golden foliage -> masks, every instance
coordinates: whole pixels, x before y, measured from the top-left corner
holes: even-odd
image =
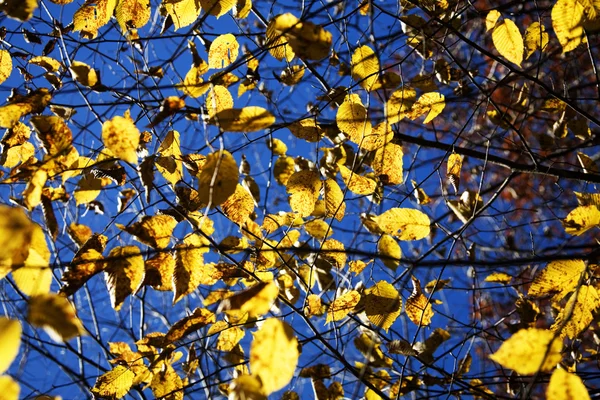
[[[377,249],[380,254],[382,258],[384,265],[394,271],[398,268],[400,259],[402,255],[401,248],[393,237],[389,235],[385,234],[379,239]]]
[[[413,291],[407,300],[405,306],[407,315],[412,322],[418,326],[427,326],[431,324],[431,320],[434,314],[431,304],[426,296],[422,293],[421,285],[418,279],[412,276]]]
[[[509,61],[520,67],[523,60],[524,46],[523,38],[516,24],[510,19],[505,18],[502,22],[496,24],[492,32],[492,39],[495,47],[498,52]]]
[[[0,316],[0,374],[6,372],[18,353],[20,348],[22,328],[19,321],[2,316]]]
[[[404,208],[391,208],[380,215],[376,217],[376,222],[382,231],[396,237],[400,240],[419,240],[428,236],[430,232],[430,220],[428,216],[419,210]]]
[[[228,33],[219,36],[211,43],[208,55],[208,60],[209,68],[214,69],[220,69],[228,67],[231,64],[237,59],[239,52],[239,45],[234,35]]]
[[[555,294],[555,298],[558,302],[569,293],[574,290],[586,268],[583,260],[557,260],[549,263],[545,269],[536,275],[533,282],[529,288],[528,295],[534,297],[539,297],[550,294]]]
[[[379,72],[379,61],[376,54],[369,46],[363,45],[355,50],[352,56],[351,61],[352,78],[358,82],[360,86],[367,90],[371,90],[377,81]]]
[[[400,314],[402,306],[402,301],[398,292],[391,284],[385,281],[378,281],[376,285],[367,289],[364,296],[365,306],[365,312],[369,320],[376,326],[382,328],[387,332]]]
[[[290,195],[289,200],[290,206],[293,211],[298,213],[302,217],[308,216],[314,211],[316,202],[319,196],[319,192],[322,185],[317,172],[307,170],[303,170],[294,173],[289,179],[286,186],[286,192]]]
[[[130,116],[129,110],[122,116],[116,116],[104,123],[102,127],[102,139],[104,144],[116,157],[133,164],[137,164],[138,159],[137,150],[140,140],[140,133]]]
[[[111,250],[106,260],[107,264],[105,271],[105,278],[111,299],[111,303],[115,311],[119,311],[126,298],[130,295],[136,293],[143,283],[145,272],[144,261],[139,248],[135,246],[125,246],[123,247],[116,247]]]
[[[112,370],[104,374],[98,378],[94,386],[91,390],[93,394],[103,397],[122,398],[128,393],[133,384],[135,376],[134,372],[126,366],[122,365],[116,365]]]
[[[575,374],[568,372],[558,367],[552,374],[546,391],[546,396],[547,400],[589,400],[590,396],[585,386],[580,377]]]
[[[230,196],[234,194],[238,185],[239,175],[237,163],[229,151],[224,150],[222,151],[217,151],[208,155],[198,178],[199,185],[198,194],[198,200],[203,204],[215,207],[224,203]]]
[[[553,28],[564,53],[574,50],[583,42],[584,7],[581,2],[574,0],[557,0],[552,9],[551,15]]]
[[[355,306],[360,302],[361,296],[358,292],[354,290],[350,290],[340,296],[336,297],[334,301],[330,304],[327,312],[326,323],[338,321],[346,317],[350,312],[354,310]]]
[[[27,319],[33,326],[44,328],[51,337],[57,341],[67,341],[75,337],[83,335],[86,333],[82,323],[76,315],[73,307],[69,301],[64,296],[50,293],[32,296],[29,300],[29,309]]]
[[[139,221],[127,226],[120,224],[116,224],[118,228],[133,235],[142,243],[157,249],[162,249],[167,247],[170,243],[172,234],[177,222],[174,218],[168,215],[156,215],[154,216],[145,216]]]

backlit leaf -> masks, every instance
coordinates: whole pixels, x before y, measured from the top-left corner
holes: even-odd
[[[332,264],[335,268],[340,269],[344,268],[346,264],[347,256],[343,242],[333,239],[329,239],[322,243],[320,257]]]
[[[21,1],[15,0],[7,0],[0,5],[0,10],[5,13],[9,17],[15,19],[22,22],[28,21],[33,15],[33,14],[38,7],[38,0],[25,0]]]
[[[445,98],[443,94],[436,92],[430,92],[422,95],[412,106],[411,110],[405,115],[413,120],[424,114],[427,114],[423,122],[425,124],[429,123],[443,111],[445,107]]]
[[[199,185],[198,194],[198,199],[202,204],[209,205],[213,208],[224,203],[230,196],[234,194],[238,185],[239,175],[237,163],[231,154],[227,150],[213,152],[206,157],[206,161],[198,178]]]
[[[509,61],[520,67],[523,60],[524,46],[523,38],[516,24],[512,20],[505,18],[502,22],[496,25],[492,33],[492,39],[495,47],[498,52]]]
[[[156,399],[173,400],[183,400],[183,382],[181,378],[174,369],[172,365],[166,362],[163,368],[153,376],[150,386],[153,394]]]
[[[387,120],[388,124],[394,124],[405,118],[416,100],[416,90],[406,86],[397,90],[391,95],[386,104]]]
[[[130,295],[136,293],[142,284],[144,279],[145,272],[144,261],[139,248],[135,246],[114,247],[110,252],[107,258],[107,266],[105,270],[105,278],[111,299],[111,303],[115,311],[119,311],[126,298]]]
[[[389,283],[385,281],[379,281],[376,285],[366,289],[364,298],[365,302],[365,312],[369,320],[376,326],[382,328],[387,332],[400,314],[402,305],[402,301],[397,290]]]
[[[294,173],[289,179],[286,186],[287,192],[290,196],[289,200],[290,206],[294,212],[299,213],[301,217],[309,216],[313,211],[315,207],[315,204],[319,196],[319,192],[321,188],[321,183],[318,173],[310,170],[304,170]]]
[[[133,164],[137,164],[138,159],[137,150],[140,140],[140,133],[130,116],[129,110],[122,116],[116,116],[105,122],[102,127],[102,139],[104,144],[116,157]]]
[[[205,12],[218,18],[226,13],[233,8],[236,4],[236,0],[199,0],[202,7]]]
[[[430,220],[428,216],[419,210],[404,208],[390,208],[382,214],[376,217],[376,221],[382,231],[396,237],[400,240],[417,240],[422,239],[428,236],[430,232]]]
[[[68,300],[64,296],[50,293],[32,296],[29,301],[29,309],[27,319],[33,326],[44,328],[55,341],[67,341],[75,337],[83,335],[86,333],[82,323],[76,315],[74,308]]]
[[[19,400],[20,388],[19,384],[8,375],[0,376],[0,392],[2,395],[3,400]],[[42,399],[39,396],[38,399]]]
[[[17,355],[19,351],[21,339],[22,328],[19,321],[2,316],[0,316],[0,374],[6,372]]]
[[[73,61],[71,65],[70,70],[75,80],[82,85],[88,87],[93,87],[99,83],[99,78],[96,70],[85,63],[78,61]]]
[[[491,10],[486,16],[485,20],[486,30],[487,31],[489,31],[495,27],[498,20],[501,16],[500,12],[496,10]]]
[[[394,143],[388,143],[376,150],[371,166],[381,182],[388,185],[396,185],[403,182],[403,153],[402,146]]]
[[[198,234],[189,234],[184,239],[183,244],[177,245],[175,271],[173,277],[175,292],[173,303],[177,303],[181,299],[196,289],[200,284],[207,285],[213,285],[221,276],[213,265],[205,264],[203,254],[209,251],[210,242],[202,236]]]
[[[182,154],[180,148],[180,136],[178,131],[171,130],[166,135],[158,150],[160,153],[160,157],[157,157],[155,162],[156,168],[171,185],[174,185],[178,182],[183,179],[183,168],[181,158]]]
[[[342,220],[345,214],[346,206],[344,200],[344,196],[343,192],[336,181],[333,179],[326,179],[323,183],[324,198],[325,202],[326,213],[327,217],[332,217],[340,221]]]
[[[108,23],[113,14],[115,8],[117,4],[117,0],[98,0],[93,3],[88,4],[88,3],[83,4],[73,15],[73,31],[80,31],[82,36],[91,39],[96,37],[99,29]]]
[[[353,54],[351,59],[352,71],[352,78],[360,84],[360,86],[367,90],[371,90],[371,89],[377,81],[380,67],[378,58],[374,51],[368,46],[364,45],[356,49]]]
[[[333,322],[341,320],[347,316],[354,308],[359,302],[362,296],[355,290],[351,290],[338,297],[330,304],[327,312],[326,323]]]
[[[318,142],[324,134],[324,130],[320,126],[314,118],[307,118],[295,122],[289,125],[288,128],[292,133],[292,134],[298,138],[303,139],[309,142]]]
[[[546,391],[546,400],[589,400],[590,396],[586,387],[579,376],[573,373],[568,372],[561,368],[557,368],[552,374]]]
[[[434,313],[431,304],[426,296],[422,293],[421,285],[418,279],[412,276],[413,291],[407,300],[405,306],[407,315],[412,322],[418,326],[429,326]]]
[[[538,371],[545,372],[551,371],[562,358],[561,354],[562,344],[560,338],[554,338],[554,333],[549,330],[533,328],[520,330],[505,341],[495,353],[490,356],[491,359],[506,368],[512,369],[519,374],[530,375],[537,373]]]
[[[386,234],[381,236],[377,246],[378,252],[382,256],[382,261],[386,267],[390,268],[394,271],[398,268],[402,253],[400,247],[394,238]]]
[[[344,101],[340,106],[336,114],[336,122],[339,129],[343,132],[348,135],[351,141],[360,145],[362,144],[363,138],[367,138],[371,136],[372,128],[371,122],[367,119],[367,111],[360,99],[356,94],[350,94],[345,97]]]
[[[352,171],[343,165],[339,165],[339,169],[343,180],[350,191],[356,194],[361,195],[369,195],[373,193],[377,188],[377,183],[375,180],[367,178]]]
[[[269,111],[261,107],[253,106],[249,106],[241,109],[234,108],[223,110],[215,114],[209,121],[210,124],[218,126],[222,131],[231,132],[253,132],[262,130],[267,128],[274,124],[276,119]]]
[[[235,36],[229,33],[218,36],[211,44],[208,54],[208,60],[209,68],[216,69],[220,69],[228,67],[231,64],[237,59],[239,52],[239,45]]]
[[[513,276],[510,275],[505,273],[500,272],[496,272],[489,275],[485,278],[485,282],[491,282],[496,283],[507,284],[512,280]]]
[[[216,114],[221,111],[233,108],[233,99],[228,89],[221,85],[214,85],[209,92],[206,99],[206,108],[208,112],[208,116],[212,118]]]
[[[260,282],[249,288],[223,300],[220,308],[225,311],[239,311],[242,313],[247,313],[249,317],[254,317],[266,314],[271,308],[279,293],[279,289],[274,281],[267,282]]]
[[[556,293],[556,300],[560,300],[565,297],[568,293],[574,290],[578,283],[586,267],[582,260],[561,260],[548,263],[546,268],[536,275],[534,280],[529,289],[528,296],[539,297]]]
[[[47,154],[51,156],[56,156],[72,146],[73,136],[71,131],[64,120],[62,118],[55,116],[35,116],[30,119],[31,124],[35,130],[38,138],[40,139]]]
[[[151,13],[150,3],[149,0],[118,0],[115,10],[115,16],[120,27],[123,32],[127,32],[129,28],[141,28],[149,21]]]
[[[12,275],[16,285],[25,295],[32,296],[49,293],[53,275],[49,263],[51,255],[46,240],[45,235],[41,227],[33,223],[30,240],[30,244],[28,247],[28,254],[21,268],[14,270]]]
[[[203,327],[204,327],[215,322],[216,320],[215,314],[208,310],[203,308],[196,308],[191,315],[181,319],[171,326],[164,339],[166,343],[174,343],[184,338],[191,333],[196,331]]]
[[[527,59],[538,49],[543,52],[546,48],[549,42],[549,34],[545,30],[545,26],[539,23],[540,22],[535,21],[528,27],[525,33],[524,43],[526,52],[525,57]]]
[[[566,335],[573,340],[586,330],[593,320],[593,314],[600,306],[600,297],[595,287],[586,285],[582,285],[571,296],[568,302],[557,316],[553,325],[550,329],[554,331],[561,329],[558,333],[562,336]]]
[[[126,366],[120,365],[116,365],[112,370],[104,374],[98,378],[94,386],[91,390],[93,394],[103,397],[116,398],[122,398],[128,393],[133,383],[135,376],[134,372]]]
[[[179,1],[163,1],[163,4],[167,13],[171,16],[172,21],[176,31],[182,28],[190,25],[196,21],[199,16],[202,9],[200,2],[196,0],[183,0]]]
[[[197,65],[192,65],[185,77],[183,81],[177,87],[185,94],[191,97],[196,98],[201,96],[210,89],[210,84],[205,82],[202,76],[209,69],[207,64],[203,61]],[[192,1],[196,0],[189,0]]]
[[[584,6],[578,0],[558,0],[553,7],[551,14],[553,29],[563,50],[563,54],[576,49],[583,41]]]
[[[122,230],[134,235],[140,242],[152,247],[159,249],[166,248],[170,243],[172,234],[177,222],[174,218],[168,215],[156,215],[154,216],[145,216],[139,221],[126,226],[117,223],[117,227]]]
[[[236,187],[235,191],[221,206],[225,215],[232,221],[238,225],[243,225],[244,223],[250,216],[254,210],[254,201],[251,194],[241,185],[239,183]]]
[[[68,296],[72,295],[88,281],[94,275],[102,271],[105,267],[104,259],[102,255],[106,244],[108,240],[106,236],[99,234],[92,235],[91,230],[89,231],[90,237],[83,241],[86,236],[81,237],[77,240],[82,240],[81,247],[74,257],[72,261],[64,272],[61,280],[66,283],[59,291]],[[71,226],[71,231],[77,232],[77,229],[84,231],[76,226]],[[75,236],[74,232],[71,236]]]
[[[145,261],[145,277],[144,284],[151,286],[156,290],[163,291],[169,291],[173,290],[173,278],[176,263],[174,258],[171,254],[164,252],[160,252]]]
[[[305,71],[304,66],[296,65],[289,67],[285,68],[281,73],[279,78],[284,85],[292,86],[296,84],[303,78]]]
[[[593,228],[600,226],[600,208],[594,205],[590,206],[581,206],[576,208],[568,214],[566,218],[562,222],[567,234],[578,236]]]
[[[296,17],[290,13],[275,16],[272,21],[273,27],[271,33],[271,37],[276,37],[279,35],[284,34],[290,47],[298,57],[309,60],[319,60],[328,56],[332,45],[332,34],[320,26],[308,21],[301,21]],[[267,37],[270,36],[268,31]]]
[[[454,188],[455,192],[458,192],[460,184],[460,178],[463,160],[463,158],[460,154],[452,153],[449,157],[447,163],[447,178]]]
[[[265,394],[269,394],[281,389],[287,385],[294,375],[299,356],[298,345],[298,341],[294,335],[293,329],[286,323],[275,318],[271,318],[266,320],[255,334],[250,349],[250,371],[260,379]]]
[[[13,66],[12,59],[9,52],[5,50],[0,50],[0,83],[6,81],[11,74]]]

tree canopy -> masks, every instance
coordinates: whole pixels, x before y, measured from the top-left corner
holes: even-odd
[[[350,398],[383,399],[440,397],[586,399],[599,392],[600,250],[600,145],[599,2],[587,0],[512,1],[412,0],[253,1],[241,0],[5,0],[0,6],[0,85],[7,98],[0,104],[0,127],[5,129],[0,156],[0,393],[2,398],[124,398],[335,399]]]

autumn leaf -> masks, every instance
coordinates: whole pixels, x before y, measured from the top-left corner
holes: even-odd
[[[525,33],[524,41],[525,47],[525,58],[527,59],[538,49],[543,52],[546,48],[549,42],[549,34],[545,30],[545,26],[536,21],[529,25]]]
[[[190,25],[196,21],[199,16],[202,9],[201,3],[196,0],[183,0],[179,1],[162,1],[166,11],[171,18],[176,31],[182,28]]]
[[[19,321],[2,316],[0,316],[0,374],[5,373],[19,352],[21,340],[22,327]]]
[[[372,163],[372,167],[381,182],[386,185],[397,185],[403,182],[403,153],[402,146],[392,143],[387,143],[375,151],[374,157]]]
[[[552,370],[561,359],[562,344],[560,339],[554,337],[554,333],[548,330],[533,328],[519,330],[505,341],[495,353],[490,356],[491,359],[506,368],[512,369],[519,374],[530,375],[537,373],[538,371],[545,372]]]
[[[130,28],[134,29],[143,27],[149,21],[151,13],[151,9],[149,0],[117,0],[117,4],[114,13],[120,27],[123,32],[127,32]]]
[[[200,4],[202,5],[202,9],[207,13],[215,16],[218,18],[226,13],[233,8],[236,4],[236,0],[200,0]]]
[[[406,114],[407,117],[414,120],[426,113],[427,115],[422,123],[426,124],[430,122],[439,115],[441,114],[445,107],[445,97],[443,94],[436,92],[430,92],[424,94],[413,104],[411,109]]]
[[[457,194],[460,186],[460,178],[463,160],[463,158],[460,154],[452,153],[449,157],[447,163],[447,178],[450,183],[453,187]]]
[[[173,291],[173,284],[172,280],[174,275],[176,262],[174,257],[170,254],[165,252],[160,252],[145,261],[145,276],[144,285],[148,285],[159,291]]]
[[[215,267],[209,264],[205,264],[203,254],[208,252],[210,243],[207,239],[199,234],[191,234],[185,237],[182,244],[177,245],[175,255],[176,263],[173,278],[173,282],[175,287],[174,304],[197,288],[199,284],[208,285],[213,285],[221,276]]]
[[[5,50],[0,50],[0,83],[2,83],[8,79],[11,75],[13,66],[12,59],[9,52]]]
[[[181,319],[171,326],[171,327],[164,338],[165,344],[174,343],[182,339],[191,333],[198,330],[203,327],[213,323],[216,321],[215,314],[208,310],[203,308],[196,308],[193,313],[189,316]]]
[[[376,326],[382,328],[387,332],[400,314],[402,305],[402,301],[397,290],[389,283],[385,281],[378,281],[376,285],[366,289],[364,298],[365,302],[365,312],[369,320]]]
[[[121,365],[117,365],[110,371],[109,371],[98,378],[94,386],[91,390],[93,394],[103,397],[122,398],[128,393],[133,384],[135,375],[133,371],[126,366]]]
[[[106,260],[107,264],[105,271],[105,278],[111,299],[111,303],[115,311],[119,311],[126,298],[130,295],[136,293],[143,283],[145,271],[144,265],[144,261],[139,248],[135,246],[126,246],[122,247],[116,247],[111,250]]]
[[[568,372],[561,368],[557,368],[552,374],[546,391],[546,396],[547,400],[557,400],[570,399],[587,400],[591,398],[586,387],[579,376],[573,373]]]
[[[82,323],[76,315],[73,307],[64,296],[50,293],[33,296],[29,300],[29,309],[27,319],[33,326],[44,328],[50,336],[56,341],[67,341],[75,337],[87,334]]]
[[[505,18],[501,23],[497,23],[492,32],[492,39],[497,51],[510,62],[515,64],[520,67],[523,60],[524,47],[523,38],[516,24],[512,20]]]
[[[350,290],[343,294],[335,298],[335,299],[329,306],[327,313],[326,323],[334,322],[341,320],[347,316],[352,310],[353,312],[355,306],[360,302],[361,296],[358,292],[354,290]]]
[[[223,151],[217,151],[208,155],[198,179],[199,184],[198,195],[198,200],[203,204],[215,207],[225,202],[230,196],[234,194],[238,185],[239,175],[237,163],[229,151]]]
[[[225,215],[232,221],[238,225],[242,226],[250,216],[254,210],[254,201],[252,196],[242,185],[238,184],[236,187],[235,191],[221,206]]]
[[[19,400],[20,388],[19,384],[8,375],[2,375],[0,378],[0,392],[2,395],[4,400]]]
[[[413,276],[412,277],[413,291],[407,300],[405,306],[407,315],[412,322],[418,326],[427,326],[431,324],[431,320],[434,314],[431,304],[427,297],[423,294],[419,280]]]
[[[418,210],[405,208],[390,208],[376,218],[376,222],[382,231],[396,237],[400,240],[418,240],[427,237],[430,232],[430,221],[427,215]]]
[[[575,50],[583,41],[584,5],[576,0],[558,0],[552,8],[551,16],[553,28],[558,40],[562,47],[563,54]]]
[[[299,213],[301,217],[305,217],[311,214],[314,210],[316,202],[319,196],[319,192],[322,184],[319,178],[319,174],[313,171],[307,170],[295,172],[289,179],[286,186],[287,193],[290,195],[289,200],[290,206],[294,212]]]
[[[155,248],[161,249],[165,248],[169,245],[173,231],[177,224],[177,221],[172,217],[168,215],[157,215],[153,216],[145,216],[139,221],[127,226],[120,224],[116,225],[118,228],[135,236],[140,242]]]
[[[133,164],[137,164],[138,156],[136,151],[138,147],[140,139],[140,133],[130,116],[129,110],[122,116],[116,116],[104,123],[102,127],[102,139],[105,146],[117,157],[125,161]]]
[[[183,382],[181,378],[174,369],[172,365],[168,363],[164,363],[165,365],[154,375],[150,385],[153,394],[157,399],[159,398],[167,400],[183,400]]]
[[[253,132],[262,130],[267,128],[275,123],[275,117],[267,110],[261,107],[254,106],[251,106],[240,109],[232,108],[220,111],[210,118],[209,123],[218,126],[221,130],[231,132]]]
[[[560,260],[550,262],[546,268],[536,275],[533,282],[529,288],[528,296],[539,297],[549,294],[555,294],[555,298],[558,302],[569,293],[574,290],[586,268],[583,260]]]
[[[320,26],[308,21],[301,21],[291,13],[288,13],[275,16],[270,24],[272,23],[271,32],[267,31],[267,38],[276,38],[281,35],[285,36],[287,43],[298,57],[309,60],[319,60],[325,58],[329,53],[332,43],[332,34],[324,29]],[[285,44],[279,42],[277,45]]]
[[[486,16],[485,21],[486,31],[489,31],[493,29],[496,25],[498,20],[501,16],[500,12],[496,10],[491,10]]]
[[[362,87],[367,90],[371,90],[371,89],[377,81],[380,67],[378,58],[374,51],[368,46],[364,45],[356,49],[353,54],[351,59],[352,69],[352,76],[360,85]]]
[[[336,114],[336,121],[338,128],[349,136],[350,140],[359,145],[362,145],[364,138],[367,138],[371,136],[372,126],[367,117],[367,111],[357,94],[350,94],[345,97],[344,101],[340,106]]]
[[[41,227],[37,224],[33,224],[29,243],[27,256],[20,268],[13,270],[12,275],[16,285],[25,295],[32,296],[48,293],[51,285],[53,276],[49,263],[51,255],[46,240],[45,235]]]
[[[593,320],[593,314],[600,305],[600,296],[595,287],[587,285],[581,285],[571,296],[564,307],[556,317],[555,322],[550,329],[564,336],[574,339],[587,329]]]
[[[580,206],[571,211],[563,221],[563,225],[567,234],[578,236],[593,228],[600,226],[600,207],[593,205],[588,206]]]
[[[225,311],[238,311],[243,314],[247,313],[250,318],[266,314],[270,310],[279,294],[279,289],[273,280],[268,282],[260,282],[247,289],[227,298],[222,301],[221,309]]]
[[[377,187],[377,182],[374,180],[358,174],[343,165],[339,165],[339,170],[343,180],[350,191],[356,194],[361,195],[368,195],[373,194]]]
[[[79,61],[72,61],[70,69],[71,73],[76,81],[82,85],[90,88],[96,86],[99,82],[99,78],[97,73],[95,69],[91,67],[87,64]]]
[[[19,21],[24,22],[28,21],[33,15],[33,14],[38,7],[38,0],[27,0],[23,1],[9,0],[4,2],[0,6],[0,10],[5,13],[9,17],[15,19]]]
[[[263,322],[260,328],[254,335],[250,350],[250,371],[260,379],[265,394],[269,394],[281,389],[287,385],[294,375],[299,356],[298,341],[294,335],[293,329],[286,323],[274,318],[270,318]]]

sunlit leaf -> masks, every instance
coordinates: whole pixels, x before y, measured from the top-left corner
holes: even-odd
[[[534,280],[529,289],[528,296],[539,297],[549,294],[556,293],[556,299],[560,300],[565,297],[568,293],[574,290],[586,268],[583,260],[560,260],[550,262],[545,269],[536,275]]]
[[[94,3],[89,4],[87,3],[83,4],[73,15],[73,31],[80,31],[82,36],[89,39],[92,39],[96,37],[100,28],[107,24],[113,14],[115,8],[118,0],[98,0]]]
[[[133,371],[126,366],[120,365],[116,365],[112,370],[104,374],[98,378],[94,386],[91,390],[93,394],[103,397],[116,398],[122,398],[128,393],[133,383],[135,375]]]
[[[561,368],[557,368],[552,374],[546,391],[546,400],[587,400],[591,398],[586,387],[579,376],[573,373],[568,372]]]
[[[326,323],[333,322],[341,320],[347,316],[354,308],[359,302],[362,296],[355,290],[351,290],[338,297],[329,305],[329,308],[327,312]]]
[[[199,185],[198,194],[198,200],[203,204],[215,207],[224,203],[230,196],[234,194],[238,185],[239,175],[237,163],[231,154],[227,150],[213,152],[206,157],[206,161],[198,178]]]
[[[529,329],[522,329],[503,342],[499,349],[495,353],[490,356],[491,359],[506,368],[512,369],[519,374],[528,375],[534,374],[539,371],[544,372],[550,372],[562,358],[561,356],[562,344],[560,338],[554,338],[555,334],[551,331],[542,329],[531,328]]]
[[[133,164],[137,164],[138,159],[137,150],[140,140],[140,133],[130,116],[129,110],[122,116],[116,116],[105,122],[102,127],[102,139],[104,144],[116,157]]]
[[[156,168],[168,182],[174,185],[178,182],[183,179],[183,167],[181,159],[180,140],[179,132],[171,130],[166,135],[158,150],[160,153],[160,157],[157,157],[155,163]]]
[[[445,107],[445,98],[443,94],[436,92],[430,92],[422,95],[412,106],[411,110],[405,114],[406,116],[414,120],[424,114],[427,114],[423,122],[425,124],[429,123],[443,111]]]
[[[0,10],[5,13],[9,17],[15,19],[22,22],[28,21],[33,15],[33,14],[38,7],[38,0],[26,0],[22,1],[14,0],[7,0],[0,5]]]
[[[209,68],[216,69],[221,69],[227,67],[237,59],[239,52],[239,45],[235,36],[229,33],[218,36],[211,44],[208,55],[208,60]]]
[[[352,171],[343,165],[339,165],[339,168],[341,176],[349,190],[354,193],[360,195],[369,195],[373,193],[377,188],[377,182]]]
[[[404,208],[390,208],[376,218],[376,222],[383,232],[395,236],[400,240],[419,240],[428,236],[430,232],[430,220],[428,216],[419,210]]]
[[[580,206],[571,211],[563,221],[563,225],[567,234],[578,236],[593,228],[600,226],[600,208],[594,205],[589,206]]]
[[[118,0],[114,13],[118,23],[122,31],[126,32],[131,28],[140,28],[147,24],[150,18],[151,13],[151,9],[149,0]]]
[[[166,343],[174,343],[182,339],[191,333],[199,329],[215,322],[216,320],[215,314],[208,310],[203,308],[196,308],[191,315],[181,319],[171,326],[164,339]]]
[[[492,10],[487,14],[485,19],[486,31],[490,31],[491,30],[495,27],[498,20],[501,16],[500,12],[496,10]]]
[[[202,7],[205,12],[218,18],[226,13],[233,8],[236,4],[236,0],[199,0]]]
[[[41,113],[50,102],[52,96],[46,88],[41,88],[32,92],[25,97],[21,96],[17,97],[7,104],[0,107],[0,127],[7,128],[13,128],[23,116],[33,113]]]
[[[454,189],[457,194],[459,189],[460,183],[460,178],[463,160],[463,158],[460,154],[452,153],[449,157],[447,163],[447,178],[454,188]]]
[[[317,239],[324,239],[329,236],[333,234],[333,230],[327,222],[323,220],[319,219],[314,219],[307,222],[304,227],[309,235]]]
[[[95,69],[91,67],[87,64],[79,61],[73,61],[71,64],[70,70],[75,80],[82,85],[88,87],[92,87],[96,86],[99,82],[99,78],[97,73]]]
[[[318,173],[308,170],[303,170],[295,173],[289,178],[286,187],[287,193],[290,195],[289,200],[290,206],[294,212],[298,212],[302,218],[308,216],[313,212],[322,185]]]
[[[156,373],[154,375],[150,384],[154,397],[158,399],[171,400],[183,400],[184,396],[183,389],[183,382],[181,378],[170,363],[164,363],[165,365]]]
[[[287,40],[288,44],[296,55],[301,58],[311,60],[319,60],[328,56],[332,45],[332,34],[320,26],[308,21],[301,21],[296,17],[290,13],[286,13],[274,17],[270,24],[272,23],[271,35],[267,32],[267,38],[275,38],[283,34]],[[279,42],[275,45],[280,45],[284,43]]]
[[[499,272],[495,272],[491,274],[490,274],[486,277],[484,281],[487,282],[506,284],[507,284],[512,280],[513,276],[510,275],[505,273]]]
[[[102,271],[106,267],[102,253],[108,240],[106,236],[99,234],[94,234],[89,230],[89,237],[84,240],[88,235],[80,236],[77,240],[81,241],[81,247],[74,257],[72,261],[64,272],[61,280],[66,283],[59,291],[68,296],[72,295],[88,281],[94,275]],[[85,230],[73,224],[69,229],[74,232],[70,236],[81,235]]]
[[[304,76],[305,70],[304,66],[296,65],[292,65],[294,66],[287,67],[282,71],[279,77],[280,81],[286,85],[292,86],[298,83]]]
[[[183,244],[177,245],[175,271],[173,277],[175,292],[173,303],[176,303],[184,297],[196,289],[200,284],[207,285],[213,285],[221,276],[213,266],[204,262],[203,254],[209,251],[210,242],[202,236],[198,234],[189,234],[184,239]]]
[[[337,240],[333,239],[329,239],[322,243],[321,252],[319,256],[330,263],[336,268],[341,269],[346,265],[347,256],[345,248],[343,243]]]
[[[363,89],[370,90],[374,86],[377,81],[380,67],[378,58],[374,51],[369,46],[363,45],[355,50],[352,56],[351,63],[352,67],[352,78],[358,82]]]
[[[398,122],[405,118],[416,100],[416,93],[415,89],[406,86],[397,90],[391,95],[386,104],[387,120],[390,125]]]
[[[402,253],[400,247],[394,238],[387,234],[382,236],[378,242],[377,248],[378,252],[382,256],[382,261],[386,267],[390,268],[394,271],[398,268]]]
[[[38,138],[40,139],[47,154],[51,156],[56,156],[70,147],[73,141],[73,136],[71,131],[63,119],[56,116],[35,116],[30,119],[31,124],[35,130]]]
[[[251,194],[241,185],[239,183],[236,187],[235,191],[221,206],[225,215],[232,221],[238,225],[242,225],[250,216],[254,210],[254,201]]]
[[[196,0],[182,0],[180,1],[163,1],[163,4],[167,13],[171,16],[175,30],[177,30],[190,25],[196,21],[199,16],[202,9],[200,2]]]
[[[169,291],[173,290],[173,282],[172,282],[175,269],[175,259],[170,253],[160,252],[145,261],[145,277],[144,284],[151,286],[156,290],[163,291]]]
[[[172,234],[177,222],[174,218],[168,215],[156,215],[154,216],[145,216],[139,221],[127,226],[121,224],[117,224],[118,228],[135,236],[140,242],[155,248],[162,249],[167,247],[170,243]]]
[[[525,53],[525,58],[528,58],[538,49],[543,52],[546,48],[549,42],[549,34],[545,30],[545,26],[539,23],[540,22],[535,21],[528,27],[525,33],[524,41],[526,54]]]
[[[288,324],[275,318],[271,318],[266,320],[255,334],[250,349],[250,370],[252,374],[258,377],[262,383],[263,390],[267,394],[280,390],[288,384],[294,375],[299,356],[298,343],[293,330]]]
[[[550,329],[557,332],[562,336],[567,335],[570,339],[574,339],[587,329],[593,320],[593,314],[600,306],[600,296],[595,287],[587,285],[582,285],[571,296],[568,302],[557,316],[553,325]]]
[[[210,118],[209,123],[217,126],[222,130],[228,132],[253,132],[262,130],[267,128],[275,123],[275,117],[267,110],[261,107],[254,106],[251,106],[240,109],[233,108],[220,111]]]
[[[3,400],[19,400],[20,388],[19,384],[8,375],[0,376],[0,392],[2,395]]]
[[[8,79],[12,72],[13,65],[11,56],[9,52],[5,50],[0,50],[0,83],[2,83]]]
[[[67,341],[75,337],[83,335],[86,333],[82,323],[76,315],[74,308],[64,296],[51,293],[32,296],[29,301],[29,309],[27,319],[33,326],[44,328],[51,337],[56,341]]]
[[[31,227],[30,240],[27,256],[21,267],[13,271],[12,275],[16,285],[25,295],[32,296],[49,293],[53,275],[49,263],[51,255],[46,240],[45,235],[41,227],[36,224]]]
[[[563,53],[566,53],[576,49],[583,41],[584,6],[578,0],[557,0],[552,9],[551,15],[553,28],[558,40],[562,47]]]
[[[523,38],[516,24],[512,20],[505,18],[501,23],[497,23],[492,33],[492,40],[497,51],[510,62],[520,66],[523,60],[524,46]]]
[[[413,291],[407,300],[405,306],[407,315],[412,322],[418,326],[429,326],[434,313],[431,304],[426,296],[423,294],[419,280],[413,276],[412,279]]]
[[[303,139],[309,142],[318,142],[324,134],[324,130],[320,126],[314,118],[307,118],[295,122],[289,125],[288,128],[292,133],[295,136],[301,139]]]
[[[402,305],[402,301],[397,290],[389,283],[385,281],[379,281],[376,285],[366,289],[364,298],[365,302],[365,312],[369,320],[376,326],[382,328],[387,332],[400,314]]]
[[[191,97],[196,98],[201,96],[210,89],[210,84],[204,82],[202,75],[208,71],[208,65],[203,60],[197,65],[192,65],[190,69],[187,73],[183,81],[177,86],[179,90],[183,91],[183,93]],[[191,1],[196,1],[194,0],[188,0]]]
[[[111,303],[115,311],[119,311],[125,300],[130,295],[136,293],[143,283],[145,272],[144,261],[139,248],[135,246],[125,246],[123,247],[116,247],[111,250],[107,258],[107,266],[105,270],[105,278],[111,299]]]
[[[6,372],[18,353],[20,348],[22,328],[19,321],[2,316],[0,316],[0,374]]]
[[[381,182],[388,185],[396,185],[403,182],[403,153],[402,146],[392,143],[387,143],[382,147],[378,148],[375,152],[372,163],[372,167]]]
[[[371,122],[367,119],[367,111],[357,94],[350,94],[345,97],[344,101],[340,106],[336,114],[336,122],[339,129],[343,132],[348,135],[351,141],[360,145],[362,144],[364,138],[368,138],[371,136],[372,128]]]
[[[233,108],[233,99],[228,89],[221,85],[214,85],[211,89],[207,96],[206,103],[206,108],[208,112],[208,116],[212,118],[216,114],[221,111]]]
[[[254,317],[266,314],[271,308],[279,293],[279,289],[274,281],[270,281],[268,282],[260,282],[251,287],[224,300],[221,305],[221,309],[225,311],[239,311],[242,313],[247,313],[249,317]]]

